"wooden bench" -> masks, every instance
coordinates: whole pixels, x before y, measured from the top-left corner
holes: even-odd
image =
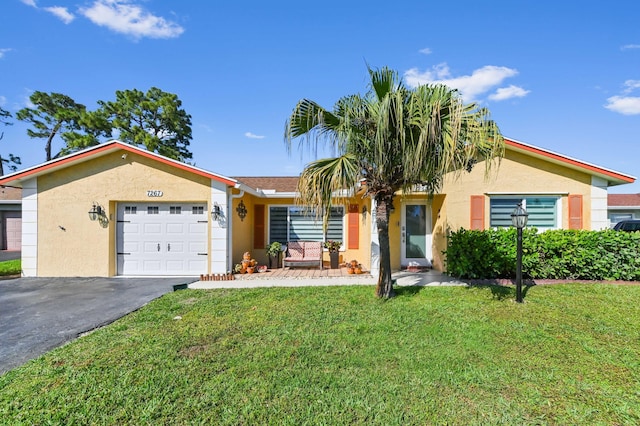
[[[295,241],[287,243],[287,248],[283,262],[284,266],[318,266],[322,271],[323,267],[323,251],[322,242],[318,241]]]

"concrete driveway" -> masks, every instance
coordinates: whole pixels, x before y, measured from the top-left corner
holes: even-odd
[[[22,278],[0,281],[0,375],[50,350],[78,337],[82,333],[110,323],[148,303],[152,300],[172,291],[174,285],[190,283],[197,279],[184,277],[166,278]]]

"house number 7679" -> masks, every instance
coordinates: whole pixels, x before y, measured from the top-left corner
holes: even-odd
[[[163,195],[163,191],[157,190],[148,190],[147,192],[147,196],[150,197],[162,197]]]

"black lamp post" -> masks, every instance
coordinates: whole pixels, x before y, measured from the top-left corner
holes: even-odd
[[[523,302],[522,291],[522,238],[522,229],[527,225],[528,214],[522,206],[522,203],[519,203],[515,210],[512,212],[511,217],[513,226],[517,228],[517,259],[516,282],[516,302],[521,303]]]

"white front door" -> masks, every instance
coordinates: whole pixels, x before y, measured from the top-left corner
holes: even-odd
[[[117,275],[199,275],[207,272],[207,229],[208,221],[206,205],[202,203],[119,203],[117,211]]]
[[[412,265],[425,267],[431,266],[432,252],[431,208],[427,203],[421,202],[407,202],[403,203],[401,215],[401,265],[404,267]]]

